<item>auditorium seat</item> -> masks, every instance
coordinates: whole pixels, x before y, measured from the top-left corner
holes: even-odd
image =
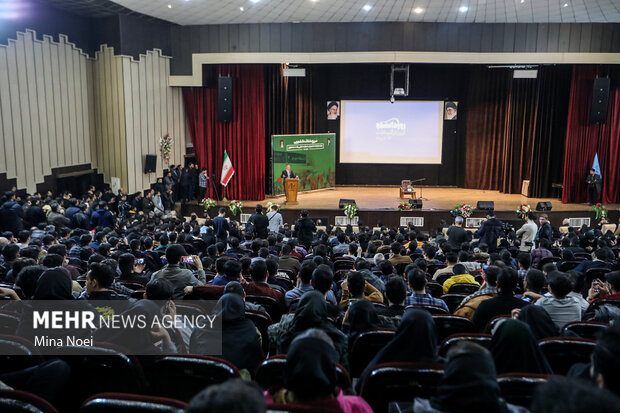
[[[127,281],[118,280],[115,282],[123,286],[132,290],[142,290],[145,288],[145,284],[143,284],[135,282],[131,282]]]
[[[139,289],[141,290],[136,290],[132,293],[130,295],[131,298],[138,300],[144,299],[145,289]]]
[[[602,268],[598,267],[600,268],[591,268],[586,270],[585,273],[585,286],[589,288],[591,285],[593,280],[599,279],[603,281],[605,281],[605,274],[606,274],[611,271],[610,269],[606,268]]]
[[[469,295],[479,291],[480,287],[478,284],[470,283],[455,283],[448,289],[448,294],[462,294]]]
[[[262,388],[266,390],[274,388],[281,388],[285,386],[284,377],[284,370],[286,362],[286,354],[279,354],[271,357],[264,361],[258,369],[255,376],[255,380]],[[347,370],[339,364],[336,365],[337,381],[337,386],[344,390],[351,388],[352,384],[350,376]]]
[[[581,261],[562,261],[558,266],[558,270],[562,272],[567,272],[573,269],[579,265]]]
[[[0,389],[0,411],[4,413],[59,413],[49,402],[38,396],[27,392],[15,390],[4,389]]]
[[[388,406],[391,401],[412,401],[415,397],[428,398],[436,395],[437,389],[444,372],[444,365],[435,363],[388,363],[377,365],[362,378],[360,396],[366,400],[375,413],[388,412]]]
[[[290,280],[295,280],[296,278],[296,272],[290,269],[285,269],[279,268],[278,271],[278,273],[286,274]]]
[[[6,335],[0,335],[0,373],[11,372],[31,367],[39,364],[44,361],[38,350],[33,343],[26,339],[18,336]]]
[[[246,318],[250,319],[254,324],[261,334],[261,338],[263,351],[266,355],[269,351],[269,347],[268,328],[273,322],[270,316],[266,313],[261,311],[255,310],[246,309],[245,312]]]
[[[206,315],[204,308],[197,304],[189,302],[177,301],[175,304],[176,310],[176,314],[181,316],[185,316],[189,318],[195,317],[202,316]]]
[[[462,301],[463,299],[467,297],[467,294],[458,294],[448,293],[450,294],[445,294],[440,297],[446,304],[448,307],[450,313],[453,313],[458,307]]]
[[[599,307],[606,305],[614,306],[620,308],[620,299],[598,299],[590,303],[590,304],[586,312],[586,314],[590,314],[595,312]]]
[[[426,292],[430,294],[435,298],[440,298],[443,293],[443,289],[442,285],[437,282],[433,281],[429,281],[426,286]]]
[[[275,403],[268,403],[266,407],[267,412],[281,412],[308,413],[314,413],[318,410],[314,403],[306,403],[296,402],[294,403],[279,404]],[[332,409],[325,408],[325,406],[321,406],[320,413],[342,413],[342,409],[336,406]]]
[[[542,269],[542,267],[546,264],[551,263],[555,263],[561,260],[561,258],[559,257],[553,256],[551,257],[545,257],[540,260],[538,264],[538,269]]]
[[[209,385],[221,383],[232,378],[239,378],[240,374],[236,367],[230,363],[220,358],[198,355],[179,355],[164,356],[150,364],[146,370],[150,390],[150,394],[181,400],[188,401],[196,394]]]
[[[606,330],[610,326],[608,323],[591,321],[574,321],[566,324],[562,329],[562,333],[571,332],[576,334],[582,338],[593,339],[597,339],[599,334]]]
[[[65,346],[56,349],[56,356],[70,365],[71,373],[69,382],[59,398],[63,404],[62,410],[76,410],[86,398],[98,393],[107,392],[119,392],[138,393],[143,392],[146,387],[144,375],[140,362],[134,357],[126,354],[127,352],[111,344],[105,343],[96,343],[91,347]]]
[[[439,355],[445,358],[447,354],[451,347],[460,342],[469,341],[480,345],[484,347],[489,348],[491,343],[492,336],[490,334],[474,333],[463,333],[449,336],[442,341],[439,350]]]
[[[168,398],[124,393],[101,393],[93,396],[86,400],[82,405],[79,413],[163,413],[183,413],[188,404],[184,402]]]
[[[498,323],[504,320],[505,319],[511,318],[510,315],[506,314],[504,315],[498,315],[494,317],[490,320],[489,321],[485,327],[484,332],[490,334],[492,334],[494,329]]]
[[[428,272],[432,277],[438,269],[446,268],[447,265],[443,263],[430,263],[432,264],[428,264],[427,269]]]
[[[441,285],[443,285],[445,282],[446,281],[453,276],[454,276],[454,274],[450,272],[451,273],[443,273],[438,276],[435,280],[435,281]]]
[[[202,285],[198,286],[194,286],[191,293],[183,298],[185,300],[211,300],[216,301],[220,299],[223,294],[225,286]]]
[[[595,340],[579,338],[565,337],[553,337],[540,340],[538,344],[545,355],[554,373],[561,375],[565,375],[574,363],[589,363],[591,354],[596,344]]]
[[[341,270],[353,270],[354,266],[354,261],[351,259],[347,259],[346,257],[342,257],[337,259],[334,261],[334,270],[335,272]]]
[[[0,311],[0,334],[9,335],[14,335],[16,332],[19,325],[19,321],[20,319],[18,314],[13,312],[7,311]]]
[[[358,334],[352,341],[350,345],[349,360],[349,366],[352,377],[359,377],[368,364],[376,355],[395,335],[395,329],[372,329]]]
[[[443,340],[449,336],[456,334],[471,333],[476,332],[475,327],[471,320],[465,317],[453,315],[445,315],[437,314],[432,316],[437,328],[438,344],[443,342]]]
[[[508,373],[504,374],[498,375],[497,380],[501,391],[501,395],[508,403],[529,408],[536,390],[539,385],[545,383],[547,380],[548,375],[538,374]]]
[[[271,297],[255,295],[247,295],[245,300],[263,306],[274,322],[279,322],[282,315],[281,307],[277,300]]]
[[[427,310],[428,311],[432,314],[449,314],[449,311],[444,308],[445,307],[435,305],[425,304],[413,304],[407,306],[406,309],[414,309],[414,308]]]

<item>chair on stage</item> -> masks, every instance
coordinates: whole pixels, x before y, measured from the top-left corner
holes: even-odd
[[[401,181],[400,192],[400,198],[403,199],[407,196],[411,196],[411,200],[416,198],[416,193],[412,186],[412,184],[411,180],[403,180]]]

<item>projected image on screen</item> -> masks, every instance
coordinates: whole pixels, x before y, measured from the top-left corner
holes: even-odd
[[[340,163],[441,164],[441,158],[443,117],[443,101],[398,101],[394,103],[387,101],[341,101]]]

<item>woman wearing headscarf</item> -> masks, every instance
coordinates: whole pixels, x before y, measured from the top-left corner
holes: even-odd
[[[257,331],[253,322],[245,317],[245,304],[241,296],[231,293],[227,293],[222,296],[218,302],[222,323],[222,353],[221,358],[233,364],[239,369],[246,369],[252,372],[261,364],[264,358]],[[215,331],[208,327],[206,328],[197,328],[192,334],[190,341],[190,353],[197,354],[213,354],[208,350],[213,344],[213,340],[216,340]]]
[[[485,348],[470,342],[464,342],[456,345],[448,353],[448,361],[438,388],[437,395],[428,399],[416,398],[414,402],[414,413],[437,413],[441,412],[468,413],[525,413],[529,411],[522,407],[509,404],[500,397],[500,388],[497,382],[495,367],[491,355]]]
[[[291,343],[296,336],[312,328],[316,328],[324,331],[332,339],[335,348],[339,356],[339,363],[346,367],[347,364],[348,342],[347,336],[335,327],[328,319],[327,305],[324,296],[317,291],[309,291],[302,296],[289,329],[282,335],[277,344],[277,349],[279,353],[287,353]]]
[[[419,309],[410,309],[405,312],[394,337],[373,359],[359,377],[364,378],[376,365],[395,362],[424,362],[428,363],[443,362],[442,358],[438,356],[437,339],[437,333],[436,326],[432,317],[429,312]],[[363,380],[359,380],[358,385],[359,386]]]
[[[359,396],[344,396],[341,389],[336,386],[337,381],[336,366],[338,355],[329,336],[323,330],[315,329],[310,329],[293,340],[288,351],[285,367],[284,376],[285,389],[277,389],[266,391],[265,396],[267,403],[285,404],[300,403],[311,406],[313,411],[322,412],[371,413],[373,409]]]
[[[522,373],[545,374],[553,374],[552,370],[547,360],[537,344],[537,341],[527,324],[519,320],[507,319],[496,328],[493,334],[490,351],[493,356],[497,373],[500,374],[517,372]]]
[[[538,341],[545,338],[552,337],[556,337],[560,335],[560,333],[557,327],[546,310],[539,306],[530,305],[521,308],[518,315],[518,319],[528,325],[536,340]]]
[[[365,299],[360,299],[351,304],[348,310],[348,317],[345,318],[342,329],[348,336],[350,343],[359,334],[370,329],[379,328],[383,326],[373,303]]]

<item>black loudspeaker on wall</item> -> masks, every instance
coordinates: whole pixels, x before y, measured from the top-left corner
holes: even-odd
[[[494,201],[478,201],[477,205],[477,209],[480,210],[494,210]]]
[[[223,122],[228,122],[232,121],[233,114],[232,99],[232,77],[218,77],[218,121]]]
[[[422,199],[411,199],[410,198],[409,203],[414,209],[421,209],[423,205]]]
[[[610,78],[600,78],[598,77],[594,79],[592,103],[591,102],[590,124],[605,124],[608,110],[610,83]]]
[[[340,199],[339,202],[339,208],[342,208],[348,204],[354,204],[356,203],[354,199]]]
[[[147,154],[145,157],[144,171],[145,175],[147,173],[151,173],[156,172],[157,155]]]

